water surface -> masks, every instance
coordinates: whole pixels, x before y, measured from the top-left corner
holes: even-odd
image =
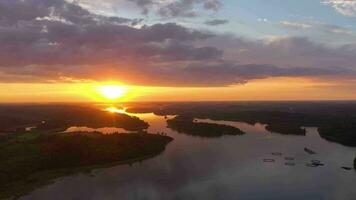
[[[203,120],[198,121],[213,123],[220,123],[235,126],[247,133],[241,136],[225,136],[218,138],[202,138],[178,133],[168,128],[164,117],[151,114],[137,114],[135,115],[150,124],[148,131],[154,133],[163,131],[176,140],[170,143],[162,154],[151,159],[129,165],[122,165],[105,169],[96,170],[93,176],[82,174],[61,178],[54,183],[38,189],[20,199],[26,200],[51,199],[84,199],[88,200],[147,199],[151,200],[168,199],[246,199],[252,200],[267,199],[308,199],[312,200],[325,199],[355,199],[356,171],[347,171],[340,168],[344,166],[351,167],[356,154],[356,149],[329,142],[319,137],[316,128],[307,128],[307,136],[293,136],[267,132],[262,124],[250,125],[245,123],[221,121]],[[317,159],[323,162],[325,166],[313,168],[304,165],[313,159]],[[294,157],[295,166],[286,166],[284,157]],[[318,153],[311,156],[304,151],[304,147],[308,147]],[[274,159],[275,163],[266,163],[262,161],[267,158]],[[281,152],[283,156],[273,156],[271,152]]]

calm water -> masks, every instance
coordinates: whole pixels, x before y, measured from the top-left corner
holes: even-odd
[[[150,124],[149,132],[164,132],[176,139],[169,144],[164,152],[160,155],[145,161],[131,165],[122,165],[105,169],[96,170],[93,176],[82,174],[61,178],[54,183],[38,189],[20,199],[27,200],[56,199],[60,200],[77,199],[93,200],[142,199],[154,200],[179,199],[246,199],[250,200],[263,199],[281,199],[285,200],[302,199],[319,200],[330,199],[352,200],[356,199],[356,172],[343,170],[341,166],[352,167],[356,153],[356,149],[329,142],[320,138],[315,128],[307,128],[307,136],[288,136],[266,132],[263,125],[253,126],[243,123],[221,121],[201,120],[202,121],[220,123],[231,125],[241,128],[247,134],[240,136],[227,136],[211,139],[196,137],[178,133],[166,127],[166,120],[162,117],[151,114],[137,114],[137,116]],[[313,168],[304,165],[312,159],[317,159],[323,162],[325,166]],[[295,166],[286,166],[284,156],[295,157]],[[317,152],[317,155],[309,155],[303,151],[305,146]],[[276,159],[274,163],[263,163],[264,158]],[[271,152],[282,152],[283,156],[272,156]]]

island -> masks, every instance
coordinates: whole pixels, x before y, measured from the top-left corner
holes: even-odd
[[[180,133],[183,133],[195,136],[204,137],[220,137],[226,135],[241,135],[245,134],[243,131],[238,128],[226,125],[209,123],[195,122],[194,123],[194,118],[187,116],[176,116],[175,118],[167,120],[168,127]]]

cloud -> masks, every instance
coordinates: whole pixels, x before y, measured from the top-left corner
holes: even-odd
[[[356,16],[356,1],[354,0],[326,0],[321,2],[324,3],[324,4],[332,6],[336,11],[343,15],[352,17]]]
[[[305,23],[299,22],[285,21],[281,21],[280,23],[283,27],[295,29],[307,29],[312,27],[312,25]]]
[[[222,4],[217,0],[178,0],[166,4],[158,8],[158,14],[163,17],[193,17],[197,16],[197,12],[195,8],[195,6],[200,5],[202,5],[205,10],[217,12],[221,7]]]
[[[162,84],[175,86],[179,85],[182,86],[198,86],[202,87],[217,86],[226,86],[236,84],[243,84],[251,80],[257,79],[261,79],[269,77],[280,77],[284,76],[293,77],[305,77],[339,75],[337,74],[351,73],[355,76],[355,72],[351,70],[341,70],[329,68],[329,69],[324,68],[320,69],[316,68],[299,67],[285,68],[272,65],[262,64],[237,64],[229,62],[223,62],[219,63],[213,64],[206,63],[190,64],[183,68],[174,68],[167,71],[163,74],[158,75],[160,81],[155,84]]]
[[[333,34],[337,34],[352,35],[354,34],[353,31],[348,28],[336,25],[313,21],[304,22],[294,21],[281,21],[280,24],[281,26],[289,29],[293,29],[297,30],[301,29],[304,30],[308,29],[312,29],[326,33]]]
[[[105,0],[101,1],[93,0],[66,0],[69,2],[74,2],[83,7],[83,8],[87,8],[93,11],[102,14],[106,11],[98,11],[98,9],[110,10],[110,7],[115,7],[118,5],[135,5],[139,9],[140,9],[142,14],[146,15],[150,13],[153,13],[162,17],[168,18],[183,17],[195,17],[199,14],[199,10],[217,12],[221,9],[222,5],[221,0],[163,0],[165,1],[159,0]],[[107,4],[107,6],[103,6],[103,4]]]
[[[213,26],[223,25],[229,23],[229,21],[227,20],[219,19],[215,19],[213,20],[209,20],[205,22],[206,25]]]
[[[98,80],[115,79],[132,84],[148,85],[193,86],[223,86],[240,83],[244,83],[250,80],[278,76],[302,76],[317,77],[326,76],[345,77],[350,76],[355,77],[356,61],[356,47],[351,45],[332,48],[315,43],[305,38],[285,37],[275,37],[268,40],[252,41],[237,37],[222,35],[216,35],[208,32],[196,30],[173,23],[133,26],[140,19],[131,19],[105,16],[91,12],[79,5],[62,0],[2,0],[0,4],[0,82],[48,82],[68,80]],[[213,1],[198,1],[201,3]]]
[[[353,33],[353,31],[347,28],[336,25],[327,24],[321,23],[323,24],[319,24],[319,29],[325,32],[330,33],[337,34],[341,34],[352,35]]]
[[[109,51],[101,54],[102,57],[117,56],[126,57],[140,52],[144,49],[150,48],[155,50],[150,54],[166,60],[167,51],[157,55],[153,53],[154,52],[158,53],[165,49],[171,51],[184,49],[187,55],[190,59],[198,59],[202,57],[199,51],[213,55],[213,48],[195,48],[190,44],[183,44],[184,42],[205,39],[211,36],[210,34],[192,30],[183,27],[172,23],[162,24],[157,24],[150,26],[143,26],[138,29],[125,24],[128,22],[132,22],[132,20],[122,18],[101,16],[90,13],[78,6],[58,0],[49,2],[35,0],[21,1],[13,1],[1,2],[0,6],[10,11],[13,8],[12,12],[5,13],[1,13],[1,33],[0,40],[5,51],[0,51],[0,56],[3,60],[2,65],[22,65],[39,64],[50,64],[51,61],[60,64],[71,63],[75,64],[81,57],[94,53],[96,48],[101,48]],[[32,17],[15,20],[14,18],[22,16],[16,16],[16,9],[20,9]],[[20,62],[10,58],[15,57],[22,57]],[[79,52],[81,54],[74,56],[69,54]],[[99,57],[100,53],[96,52],[96,57]],[[196,58],[192,55],[200,55]],[[138,57],[141,55],[134,55]]]
[[[222,3],[218,0],[208,0],[210,1],[205,1],[203,4],[204,8],[207,10],[212,10],[216,12],[220,10],[222,6]]]
[[[331,69],[343,71],[354,70],[356,69],[356,59],[354,55],[356,55],[356,45],[346,45],[335,47],[326,46],[319,43],[315,43],[304,37],[272,37],[257,41],[252,41],[241,38],[237,38],[232,36],[224,36],[211,38],[207,41],[210,45],[220,49],[224,49],[224,60],[234,60],[241,64],[267,64],[284,68],[307,68],[319,70],[326,69],[330,72]]]

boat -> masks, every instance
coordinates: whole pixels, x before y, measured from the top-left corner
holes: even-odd
[[[315,154],[317,153],[312,150],[308,148],[304,148],[304,151],[310,154]]]

